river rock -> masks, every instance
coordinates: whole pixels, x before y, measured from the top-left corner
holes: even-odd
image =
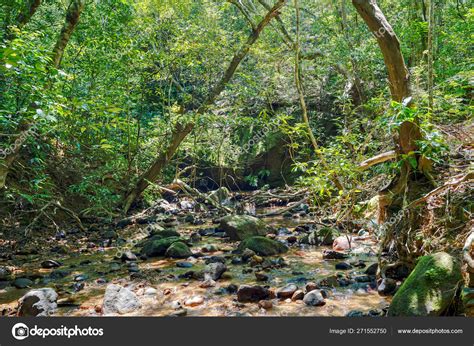
[[[373,263],[365,270],[365,274],[367,275],[374,276],[377,274],[378,267],[378,263]]]
[[[204,298],[201,296],[195,296],[186,300],[184,304],[187,306],[192,307],[194,307],[200,305],[204,303]]]
[[[25,294],[19,301],[18,316],[23,317],[49,316],[55,312],[57,308],[57,303],[58,295],[53,289],[49,288],[42,288],[38,289],[32,290]]]
[[[341,251],[348,250],[354,247],[355,247],[355,241],[353,237],[344,235],[345,236],[340,236],[336,238],[332,244],[333,250],[337,251]]]
[[[171,258],[186,258],[192,256],[192,253],[188,246],[182,242],[175,242],[170,245],[170,247],[165,251],[165,256]]]
[[[377,288],[378,293],[383,296],[386,296],[391,295],[396,291],[397,285],[396,281],[392,279],[388,278],[383,278],[385,279],[382,279]]]
[[[298,289],[298,287],[294,284],[289,284],[277,290],[276,293],[278,298],[283,299],[291,298],[293,295]]]
[[[345,262],[340,262],[335,265],[335,269],[338,270],[347,270],[352,269],[352,266],[349,264]]]
[[[252,249],[245,248],[242,252],[242,260],[245,262],[249,261],[252,257],[256,255],[255,251],[251,250]]]
[[[103,310],[104,314],[124,314],[133,312],[139,309],[141,305],[136,295],[130,289],[113,284],[109,284],[106,289],[103,304]]]
[[[41,262],[41,267],[47,269],[60,267],[61,265],[60,263],[54,260],[48,260]]]
[[[180,237],[180,234],[176,231],[172,229],[164,229],[163,227],[159,226],[161,228],[152,230],[149,237],[150,240],[158,240],[173,237]]]
[[[394,296],[390,305],[388,312],[388,316],[438,316],[444,313],[452,303],[456,294],[458,288],[463,279],[461,272],[461,265],[455,258],[444,252],[440,252],[432,255],[424,256],[420,258],[416,266]]]
[[[293,294],[291,298],[292,301],[302,300],[303,299],[305,295],[303,291],[304,290],[296,290]]]
[[[307,293],[304,297],[303,300],[304,303],[309,306],[322,306],[326,304],[326,303],[323,296],[320,291],[316,289]]]
[[[269,276],[266,274],[262,272],[255,272],[255,276],[257,281],[267,281],[269,280]]]
[[[265,237],[257,236],[248,238],[241,242],[238,248],[239,251],[244,251],[245,249],[249,249],[253,251],[257,254],[263,256],[270,256],[279,254],[284,253],[288,251],[288,247],[282,243]]]
[[[135,261],[137,260],[137,256],[129,250],[126,250],[121,254],[120,259],[125,262],[126,261]]]
[[[329,260],[337,259],[344,259],[348,257],[347,255],[341,252],[330,250],[325,249],[324,251],[323,249],[323,253],[322,255],[323,259],[331,259]]]
[[[33,281],[27,278],[18,278],[14,280],[12,284],[13,286],[19,289],[23,289],[29,287],[30,287],[33,285]]]
[[[0,266],[0,280],[7,280],[11,277],[12,271],[11,269],[5,266]]]
[[[273,305],[272,301],[268,300],[262,300],[258,302],[258,305],[259,307],[264,309],[267,310],[271,309],[273,306]]]
[[[157,240],[150,239],[150,240],[145,242],[141,251],[141,254],[149,257],[153,257],[164,256],[167,250],[173,243],[181,241],[181,238],[172,236],[174,237],[170,237]]]
[[[257,285],[253,286],[245,285],[241,285],[237,291],[237,300],[240,302],[257,302],[261,300],[269,299],[271,296],[271,292],[267,288]]]
[[[207,265],[205,269],[205,276],[207,273],[211,279],[215,281],[220,279],[222,275],[227,269],[226,265],[222,263],[218,262],[214,262]]]
[[[269,231],[269,229],[265,223],[265,222],[255,217],[248,215],[230,215],[221,219],[219,228],[224,231],[229,236],[231,240],[243,240],[255,236],[262,236],[266,235]]]

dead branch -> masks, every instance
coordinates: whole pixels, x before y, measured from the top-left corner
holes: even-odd
[[[182,191],[192,196],[197,196],[210,204],[214,207],[218,209],[222,210],[230,214],[233,210],[218,203],[214,200],[206,195],[198,191],[197,189],[193,188],[184,182],[178,179],[177,179],[172,182],[180,186]]]
[[[463,255],[464,261],[468,264],[469,270],[470,272],[474,272],[474,260],[471,255],[472,247],[474,244],[474,230],[473,228],[471,233],[466,240],[466,241],[462,250],[463,251]]]
[[[395,151],[393,150],[392,150],[375,156],[364,161],[359,164],[359,169],[361,170],[365,170],[371,167],[372,166],[394,159],[397,155]]]
[[[407,208],[411,208],[417,206],[422,203],[426,201],[430,198],[436,195],[437,195],[445,190],[450,187],[456,186],[466,181],[473,180],[474,178],[474,172],[470,172],[470,173],[463,175],[458,175],[452,178],[451,181],[446,182],[443,186],[438,187],[422,197],[416,200],[409,204]]]
[[[297,202],[291,203],[288,207],[281,209],[277,211],[274,211],[264,214],[257,215],[257,217],[262,218],[264,217],[277,216],[289,211],[297,207],[301,204],[307,201],[309,197],[306,197],[301,200]]]

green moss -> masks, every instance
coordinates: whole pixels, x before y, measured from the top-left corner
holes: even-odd
[[[170,237],[156,240],[151,239],[145,242],[141,251],[142,254],[148,257],[154,257],[161,256],[165,255],[166,250],[175,242],[181,241],[181,238],[177,237]]]
[[[421,257],[418,262],[415,268],[394,296],[388,312],[390,316],[420,316],[441,315],[449,306],[454,298],[458,284],[462,279],[461,269],[460,265],[453,257],[446,253],[441,252],[431,255]]]
[[[192,253],[188,246],[182,242],[174,242],[174,243],[170,245],[165,254],[166,257],[175,258],[186,258],[192,255]]]
[[[252,216],[248,215],[230,215],[222,218],[220,224],[220,228],[229,236],[231,240],[243,240],[250,237],[255,236],[265,236],[268,232],[268,228],[264,221]]]
[[[257,236],[255,237],[248,238],[241,242],[238,249],[242,251],[247,248],[252,250],[259,255],[264,256],[270,256],[279,254],[284,253],[288,251],[288,247],[285,245],[277,241],[265,237]]]

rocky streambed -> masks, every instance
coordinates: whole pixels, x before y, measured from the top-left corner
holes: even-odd
[[[341,236],[337,230],[317,224],[303,212],[259,219],[246,215],[235,215],[222,218],[210,215],[197,216],[183,203],[177,207],[170,205],[153,215],[119,224],[114,230],[101,231],[94,240],[62,234],[44,240],[43,244],[50,249],[45,253],[16,255],[2,263],[0,287],[0,309],[3,315],[22,315],[39,314],[30,306],[36,301],[45,302],[44,314],[78,316],[115,315],[136,315],[159,316],[178,315],[201,316],[309,316],[384,315],[389,302],[380,286],[377,293],[375,256],[376,240],[368,233],[355,228],[353,234]],[[396,289],[396,283],[390,283],[385,288],[387,295]],[[21,298],[27,293],[37,297],[33,299]]]

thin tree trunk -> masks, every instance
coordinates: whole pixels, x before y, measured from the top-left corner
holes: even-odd
[[[65,49],[69,42],[72,34],[74,31],[78,23],[85,6],[85,0],[73,0],[69,6],[66,15],[66,20],[62,28],[53,51],[53,63],[52,63],[55,68],[59,68]]]
[[[302,109],[303,120],[306,126],[309,137],[315,153],[319,158],[323,167],[327,173],[330,169],[324,156],[320,151],[319,146],[315,137],[312,130],[309,119],[308,114],[304,93],[302,82],[300,63],[300,53],[301,49],[300,44],[300,10],[298,0],[294,0],[295,7],[296,11],[296,40],[294,45],[295,49],[295,65],[294,72],[295,84],[298,92],[300,104]],[[343,186],[335,174],[330,174],[330,178],[338,190],[344,190]]]
[[[435,20],[434,15],[435,7],[435,0],[429,0],[428,16],[429,18],[428,43],[428,91],[429,95],[428,100],[428,104],[430,112],[433,112],[434,97],[433,93],[434,83],[434,58],[433,43]]]
[[[5,30],[3,35],[6,40],[10,41],[15,38],[15,31],[10,30],[9,25],[15,25],[18,29],[22,29],[31,19],[38,9],[42,2],[42,0],[28,0],[15,19],[13,23],[10,23],[11,14],[11,5],[5,5],[5,11],[9,7],[6,18],[5,23]]]
[[[150,184],[156,180],[160,174],[162,170],[173,156],[181,143],[194,128],[195,124],[191,122],[183,125],[178,123],[172,133],[170,141],[165,151],[159,155],[147,171],[141,176],[133,189],[127,193],[124,202],[124,213],[127,213],[132,204]],[[192,112],[197,115],[204,113],[210,105],[214,103],[215,99],[221,94],[227,84],[233,76],[237,68],[248,53],[253,44],[256,42],[263,30],[278,13],[287,0],[278,0],[256,27],[249,36],[244,44],[241,48],[234,56],[223,76],[211,91],[205,101],[196,109],[188,109],[187,112]]]
[[[38,9],[42,2],[42,0],[29,0],[25,9],[18,14],[16,21],[16,26],[20,29],[26,25],[31,19]]]

